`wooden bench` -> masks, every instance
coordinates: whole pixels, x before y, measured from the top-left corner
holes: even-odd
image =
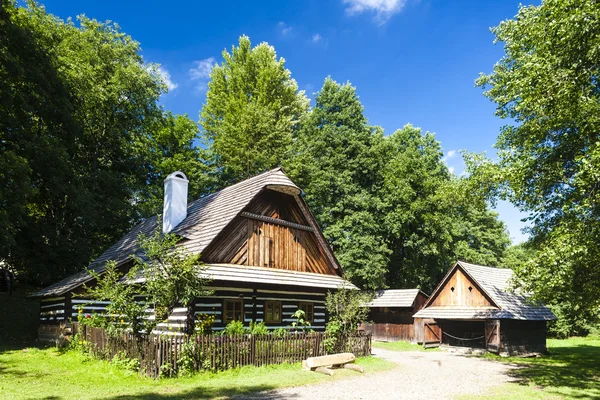
[[[325,374],[330,376],[333,375],[333,367],[349,369],[363,373],[364,369],[360,366],[354,364],[356,357],[351,353],[339,353],[330,355],[308,358],[302,362],[302,367],[305,369]]]

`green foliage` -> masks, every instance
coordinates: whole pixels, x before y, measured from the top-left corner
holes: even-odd
[[[135,193],[136,206],[143,217],[162,213],[164,189],[163,184],[165,178],[175,171],[183,171],[189,180],[188,189],[188,199],[195,199],[210,192],[215,186],[215,178],[212,173],[208,151],[195,145],[200,138],[198,124],[185,115],[174,115],[169,112],[164,112],[162,118],[157,119],[154,123],[151,136],[137,148],[150,167],[146,178],[148,183]]]
[[[292,331],[308,332],[312,331],[311,325],[309,321],[306,320],[306,316],[304,311],[300,309],[299,309],[294,312],[295,313],[291,316],[297,320],[292,322]]]
[[[223,335],[240,335],[245,333],[246,331],[243,322],[235,320],[228,323],[225,328],[222,332]]]
[[[24,8],[9,0],[0,2],[0,199],[0,256],[17,274],[20,280],[40,284],[51,283],[80,270],[130,228],[139,218],[155,212],[166,168],[177,167],[197,180],[191,185],[191,193],[201,192],[208,179],[200,179],[203,165],[196,161],[200,152],[192,147],[198,128],[188,119],[164,113],[158,104],[159,96],[167,90],[155,65],[145,64],[140,53],[140,45],[113,23],[103,23],[82,16],[74,20],[63,21],[46,12],[44,8],[30,1]]]
[[[198,335],[203,335],[210,334],[215,320],[215,316],[211,314],[212,315],[206,314],[198,314],[195,323],[195,333]]]
[[[334,292],[327,292],[325,303],[329,316],[325,331],[328,337],[325,340],[325,345],[328,353],[334,353],[343,351],[343,346],[347,335],[356,331],[359,325],[367,320],[369,312],[368,304],[373,298],[372,294],[362,291],[342,288]]]
[[[147,300],[154,304],[156,318],[158,322],[166,320],[176,306],[180,304],[186,307],[190,306],[195,299],[210,294],[204,288],[206,281],[202,276],[203,269],[199,254],[194,254],[186,251],[185,246],[179,245],[180,237],[171,233],[163,234],[160,225],[150,237],[140,234],[136,240],[144,257],[135,257],[135,265],[130,275],[141,275],[143,279],[144,294],[147,295]],[[186,323],[186,327],[184,331],[188,334],[193,334],[195,329],[195,321],[190,317]]]
[[[252,49],[250,39],[246,36],[240,36],[238,47],[232,47],[231,53],[224,50],[222,54],[224,61],[221,65],[215,65],[212,69],[206,100],[201,112],[201,123],[204,135],[215,157],[216,167],[220,174],[220,184],[225,186],[279,165],[289,154],[293,133],[297,128],[301,116],[307,111],[308,103],[303,91],[298,91],[298,87],[289,70],[285,69],[285,60],[277,57],[274,48],[266,43],[262,43]]]
[[[125,275],[119,270],[114,262],[109,262],[104,273],[100,274],[90,271],[97,283],[90,287],[86,287],[83,295],[94,300],[111,301],[106,307],[106,314],[90,317],[79,312],[79,322],[104,328],[110,335],[116,335],[127,331],[134,332],[134,334],[149,333],[161,322],[168,318],[177,304],[188,306],[196,298],[208,293],[203,288],[206,282],[202,277],[203,268],[198,255],[188,253],[178,244],[179,238],[173,234],[162,234],[160,225],[153,235],[148,237],[143,235],[138,236],[138,244],[143,256],[135,258],[135,265]],[[155,320],[148,319],[146,314],[147,303],[135,301],[135,296],[144,296],[147,302],[154,305]],[[186,324],[185,334],[194,334],[195,321],[191,318]],[[142,281],[138,284],[133,283]]]
[[[489,209],[482,194],[468,194],[469,179],[452,177],[443,161],[443,151],[433,134],[408,125],[385,138],[380,129],[369,125],[355,90],[350,84],[340,85],[328,77],[315,99],[316,105],[303,120],[294,147],[294,155],[284,167],[294,181],[305,190],[307,202],[333,248],[350,280],[361,287],[375,289],[387,287],[419,287],[429,290],[433,289],[446,270],[457,259],[497,266],[509,242],[505,227]]]
[[[518,269],[526,290],[533,292],[538,298],[558,307],[568,303],[570,311],[562,315],[571,321],[585,320],[600,307],[600,255],[597,244],[600,233],[600,196],[597,189],[600,184],[599,166],[600,162],[600,94],[598,76],[599,72],[600,8],[595,0],[548,0],[537,6],[521,7],[515,18],[503,22],[493,29],[497,42],[503,43],[505,54],[489,75],[481,75],[476,83],[488,90],[484,94],[497,104],[496,115],[515,122],[502,128],[497,144],[499,159],[497,164],[475,159],[480,182],[492,182],[484,185],[494,193],[508,198],[530,215],[532,243],[538,250],[533,260]]]
[[[248,330],[250,334],[254,335],[261,336],[269,334],[269,331],[265,323],[261,321],[261,322],[256,323],[258,322],[250,322],[249,328]]]
[[[536,256],[536,251],[529,243],[526,242],[508,247],[501,262],[501,266],[515,270],[520,270],[525,263],[529,262]]]
[[[111,364],[117,367],[117,368],[132,372],[139,372],[140,368],[140,362],[138,359],[134,359],[128,358],[124,353],[120,353],[115,355],[111,361]]]
[[[199,365],[200,360],[198,358],[199,353],[195,341],[191,340],[186,342],[182,345],[181,352],[177,361],[178,372],[179,376],[192,376],[196,369],[196,365]]]
[[[135,296],[144,293],[143,286],[130,284],[123,279],[124,275],[117,267],[115,262],[107,262],[106,271],[100,275],[90,270],[90,274],[96,279],[96,284],[90,287],[84,286],[84,296],[93,300],[111,302],[106,306],[104,315],[92,314],[83,314],[81,307],[78,312],[78,321],[84,325],[103,328],[111,336],[116,336],[127,331],[137,333],[144,332],[149,333],[153,329],[157,322],[147,319],[145,312],[147,305],[141,302],[135,302]],[[130,273],[127,277],[134,278],[134,274]]]
[[[381,163],[386,158],[379,145],[382,140],[382,133],[369,125],[363,114],[363,107],[359,100],[354,87],[349,84],[341,85],[328,77],[315,99],[315,106],[303,120],[294,145],[294,155],[284,166],[291,177],[306,193],[305,199],[351,280],[366,287],[375,288],[383,286],[389,251],[380,234],[380,220],[377,216],[382,204],[377,195],[377,189],[381,183]]]

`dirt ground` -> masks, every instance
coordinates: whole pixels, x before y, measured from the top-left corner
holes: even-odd
[[[373,355],[396,363],[398,367],[388,371],[372,375],[358,375],[354,378],[309,385],[262,392],[249,396],[240,397],[240,399],[358,399],[450,399],[462,394],[484,394],[490,387],[501,385],[510,380],[506,372],[512,367],[503,364],[487,361],[479,358],[457,355],[444,352],[398,352],[374,348]]]

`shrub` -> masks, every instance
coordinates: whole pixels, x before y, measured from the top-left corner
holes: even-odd
[[[244,334],[245,332],[245,328],[242,321],[231,321],[225,328],[223,331],[223,335],[237,335]]]

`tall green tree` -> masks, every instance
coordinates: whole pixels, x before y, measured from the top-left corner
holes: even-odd
[[[465,190],[469,183],[468,178],[458,178],[450,174],[443,160],[443,149],[432,133],[408,125],[385,138],[384,182],[379,196],[384,203],[382,227],[385,240],[391,251],[386,283],[392,287],[419,287],[428,291],[432,290],[453,262],[459,259],[470,262],[494,266],[499,265],[502,256],[510,241],[503,223],[497,219],[497,215],[489,210],[484,198],[478,195],[471,195]]]
[[[303,121],[294,146],[294,155],[285,166],[292,179],[306,192],[306,200],[343,266],[350,279],[362,286],[373,289],[384,286],[389,251],[380,234],[379,211],[382,205],[377,195],[382,180],[380,167],[384,158],[381,131],[370,126],[363,113],[363,107],[359,100],[354,87],[349,84],[340,84],[328,77],[315,99],[315,106]]]
[[[524,264],[520,271],[526,288],[533,291],[541,299],[556,305],[569,301],[569,317],[576,332],[575,321],[589,319],[600,308],[600,254],[597,244],[600,238],[600,86],[600,8],[595,0],[546,0],[539,6],[521,7],[515,18],[503,22],[493,30],[497,43],[503,43],[505,54],[489,75],[481,75],[476,84],[488,89],[484,94],[497,104],[496,115],[514,122],[502,128],[497,144],[499,160],[496,166],[479,162],[482,181],[496,180],[502,194],[531,215],[533,244],[539,249],[533,262]]]
[[[285,59],[278,58],[274,48],[266,43],[261,43],[252,49],[250,39],[246,36],[241,36],[238,47],[232,47],[231,53],[223,51],[223,64],[212,67],[206,101],[201,111],[200,120],[204,135],[209,144],[215,158],[216,167],[219,172],[221,184],[225,186],[279,165],[289,156],[293,136],[301,117],[308,110],[308,101],[303,91],[298,91],[298,85],[291,77],[291,72],[285,68]]]
[[[183,154],[189,164],[189,129],[179,128],[187,123],[166,115],[158,105],[159,96],[167,90],[156,66],[143,63],[139,44],[113,24],[100,22],[83,17],[65,22],[47,13],[44,8],[32,2],[21,8],[13,2],[2,0],[0,17],[0,174],[0,257],[23,278],[39,283],[53,282],[86,266],[92,258],[111,244],[147,211],[144,203],[135,201],[153,180],[157,170],[167,168],[167,162],[159,156],[177,158],[174,154]],[[162,124],[175,135],[182,135],[185,146],[175,140],[164,141],[162,131],[153,137],[155,127]]]
[[[194,200],[214,190],[217,183],[209,151],[196,145],[200,137],[199,125],[186,115],[175,115],[170,112],[164,112],[162,118],[156,120],[151,130],[151,135],[146,140],[139,142],[139,152],[145,155],[147,174],[147,185],[142,186],[136,196],[136,206],[143,217],[162,213],[164,192],[163,183],[165,178],[174,171],[183,171],[189,180],[188,189],[188,199]]]

